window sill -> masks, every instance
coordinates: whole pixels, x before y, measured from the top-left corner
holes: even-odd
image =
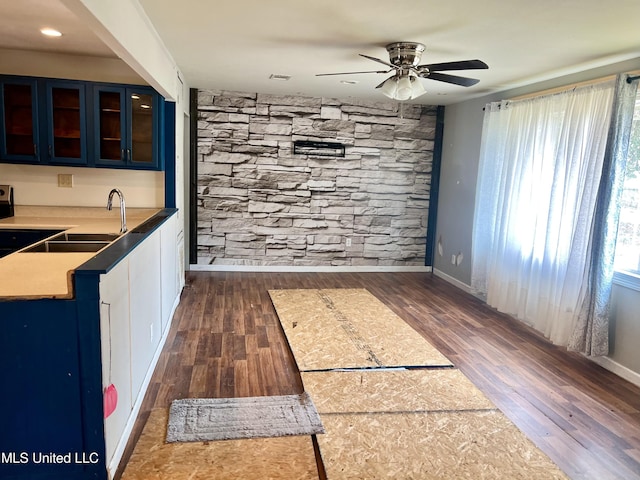
[[[626,271],[619,270],[614,272],[613,283],[633,290],[640,291],[640,275]]]

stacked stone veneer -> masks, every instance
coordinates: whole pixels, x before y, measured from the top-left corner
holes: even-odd
[[[220,265],[285,266],[415,266],[425,264],[426,235],[436,115],[436,107],[404,105],[401,112],[398,103],[373,103],[292,96],[281,96],[202,90],[198,97],[198,263]],[[340,142],[346,145],[346,156],[342,158],[293,154],[293,140],[314,140]]]

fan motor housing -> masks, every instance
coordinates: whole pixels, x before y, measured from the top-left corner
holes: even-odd
[[[397,42],[386,45],[386,48],[389,54],[390,63],[397,66],[415,67],[421,62],[421,56],[425,49],[425,45],[420,43],[412,42]]]

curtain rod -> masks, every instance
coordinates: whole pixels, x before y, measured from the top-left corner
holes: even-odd
[[[610,75],[608,76],[576,83],[572,85],[568,85],[522,95],[507,99],[509,101],[516,101],[542,96],[550,95],[573,89],[574,90],[579,87],[598,84],[615,79],[616,75]],[[640,80],[640,75],[628,75],[626,80],[628,84],[636,80]],[[632,72],[637,74],[637,70]],[[485,109],[483,106],[483,112]]]

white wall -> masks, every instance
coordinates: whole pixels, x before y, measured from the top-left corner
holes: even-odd
[[[444,254],[435,258],[434,269],[459,286],[469,287],[471,275],[471,257],[472,227],[475,204],[475,194],[483,116],[482,108],[487,103],[584,81],[592,80],[619,73],[640,69],[640,58],[571,75],[513,90],[486,96],[446,107],[439,203],[436,236],[442,239]],[[612,299],[611,352],[603,364],[617,373],[629,372],[626,376],[636,382],[640,381],[640,351],[637,347],[640,343],[640,292],[615,285]],[[451,264],[451,254],[463,253],[464,260],[458,267]]]
[[[14,200],[16,205],[66,206],[99,207],[105,206],[109,191],[113,188],[119,188],[125,196],[127,207],[146,208],[162,208],[164,204],[164,172],[157,172],[95,168],[0,164],[0,183],[12,185],[14,189]],[[58,187],[58,174],[73,174],[73,188]]]
[[[439,188],[436,239],[443,246],[441,255],[436,248],[436,257],[434,261],[434,268],[466,285],[470,285],[471,273],[471,240],[475,201],[475,191],[483,117],[483,107],[487,101],[486,97],[483,98],[445,107],[442,161]],[[462,261],[455,265],[451,263],[452,255],[457,256],[462,253]]]
[[[7,49],[0,49],[0,74],[58,78],[89,81],[99,81],[113,83],[136,84],[147,84],[144,80],[125,63],[120,58],[93,57],[89,56]]]

